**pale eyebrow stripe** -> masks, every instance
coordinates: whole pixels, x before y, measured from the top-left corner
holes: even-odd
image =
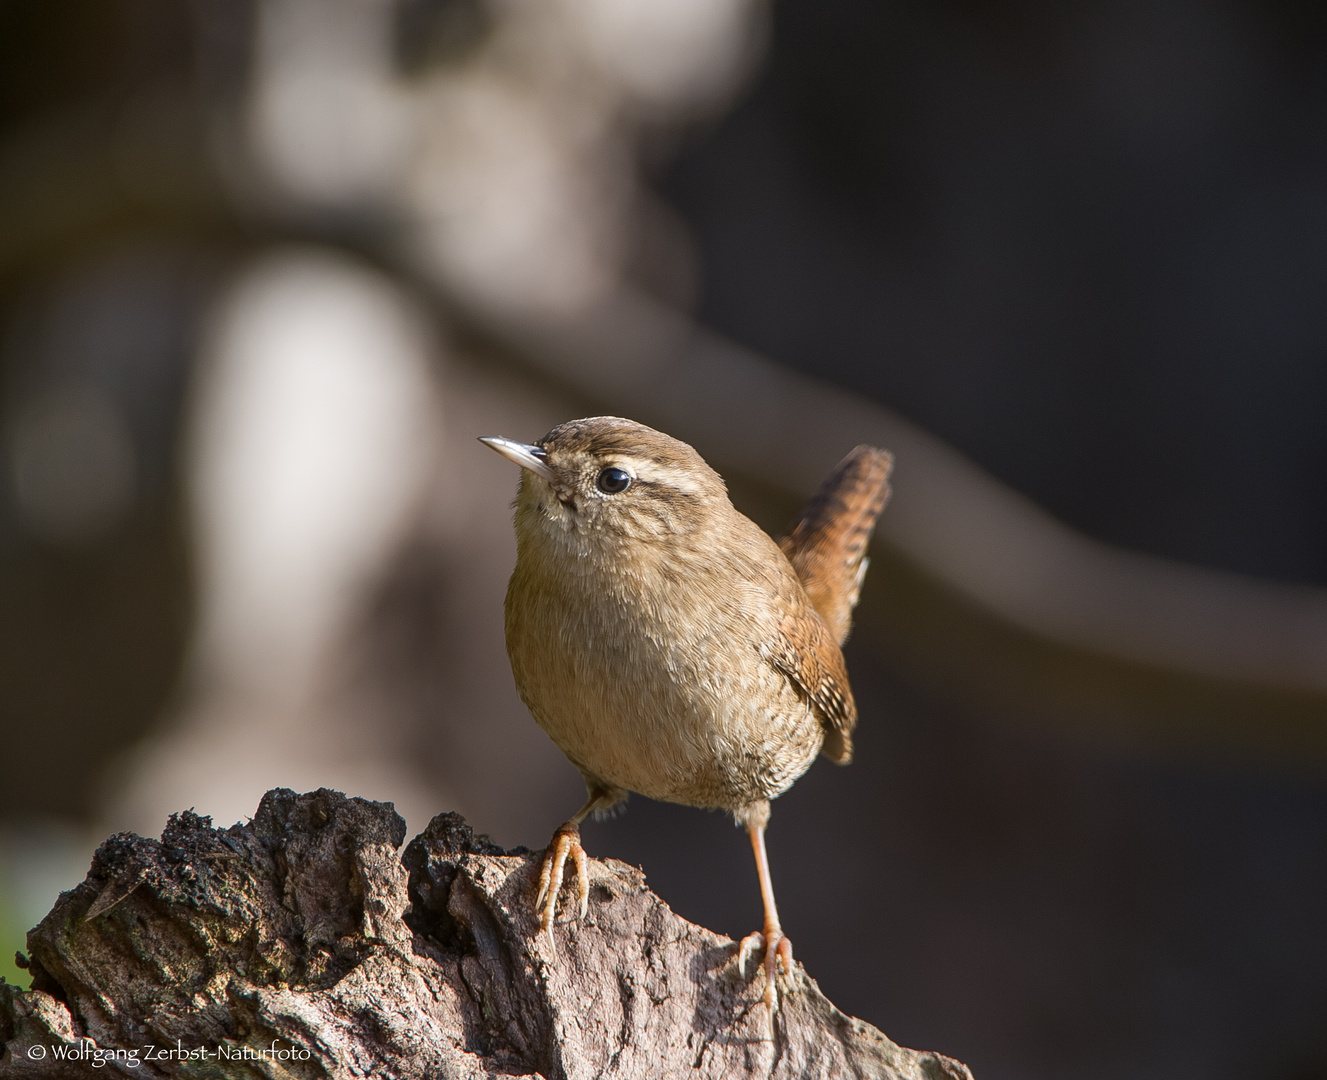
[[[638,479],[647,483],[665,484],[688,494],[699,494],[701,487],[687,470],[666,466],[647,458],[624,458],[624,462],[629,463]]]

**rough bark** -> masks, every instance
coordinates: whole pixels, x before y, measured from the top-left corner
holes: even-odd
[[[798,965],[788,984],[773,1040],[760,999],[763,975],[743,981],[734,970],[735,943],[677,917],[645,886],[642,872],[617,861],[590,861],[592,894],[586,922],[557,928],[557,955],[536,935],[530,907],[539,853],[505,852],[473,832],[457,814],[441,814],[399,855],[406,827],[392,807],[323,790],[303,795],[278,789],[266,795],[251,823],[220,830],[192,812],[174,816],[159,841],[121,833],[101,845],[85,882],[66,894],[28,938],[31,991],[0,984],[0,1077],[69,1078],[122,1074],[138,1077],[568,1077],[866,1077],[971,1080],[966,1067],[944,1056],[901,1049],[867,1024],[838,1012]]]

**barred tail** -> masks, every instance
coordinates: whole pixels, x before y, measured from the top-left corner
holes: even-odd
[[[862,445],[850,452],[823,483],[807,505],[802,516],[790,534],[778,542],[794,568],[812,604],[840,645],[845,641],[851,628],[851,617],[869,561],[867,551],[872,532],[889,495],[889,480],[893,459],[888,452]]]

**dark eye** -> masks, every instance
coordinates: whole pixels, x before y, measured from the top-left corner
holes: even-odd
[[[629,474],[620,468],[608,467],[600,472],[597,481],[597,486],[603,492],[609,494],[615,494],[623,492],[630,486],[632,478]]]

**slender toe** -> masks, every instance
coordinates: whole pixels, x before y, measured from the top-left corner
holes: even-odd
[[[579,918],[584,921],[588,911],[589,887],[588,859],[582,846],[577,840],[572,853],[575,861],[579,902]]]
[[[764,1000],[769,1012],[771,1019],[778,1009],[779,1002],[777,985],[778,947],[772,948],[767,947],[765,959],[766,977],[766,984],[764,994]]]
[[[537,908],[540,919],[541,931],[547,932],[551,940],[557,902],[564,875],[564,868],[567,855],[565,847],[560,843],[546,856],[545,867],[550,869],[549,881],[546,889],[541,891],[541,898]]]
[[[764,999],[772,1014],[778,1009],[778,979],[781,966],[785,975],[792,972],[792,956],[790,940],[776,930],[765,934],[766,946],[764,961],[766,972],[766,983]]]

